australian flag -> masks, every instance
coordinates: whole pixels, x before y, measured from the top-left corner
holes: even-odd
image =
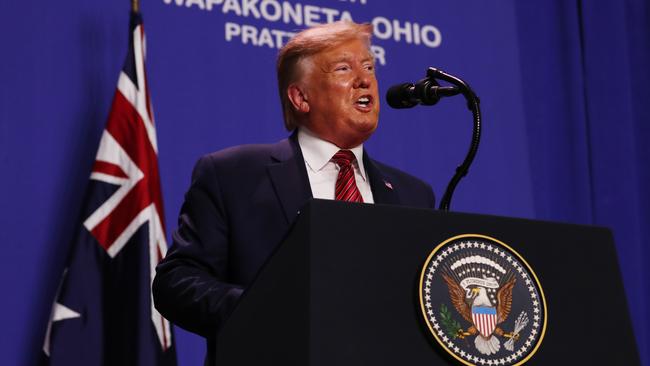
[[[156,266],[166,253],[167,248],[157,155],[158,151],[155,127],[145,72],[145,39],[141,16],[136,12],[131,12],[129,49],[118,83],[106,126],[103,132],[90,178],[76,240],[73,244],[54,302],[43,345],[43,360],[49,365],[176,365],[176,359],[170,323],[154,309],[151,288]]]

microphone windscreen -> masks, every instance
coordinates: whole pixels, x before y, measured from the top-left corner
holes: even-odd
[[[386,94],[386,100],[389,106],[393,108],[398,109],[411,108],[417,105],[418,103],[413,101],[411,96],[413,92],[414,88],[414,84],[410,83],[403,83],[401,84],[395,85],[389,88]]]

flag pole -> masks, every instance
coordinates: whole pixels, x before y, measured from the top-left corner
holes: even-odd
[[[139,12],[139,0],[131,0],[131,6],[132,12],[137,13]]]

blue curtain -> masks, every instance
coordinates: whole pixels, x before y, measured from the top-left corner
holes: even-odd
[[[535,214],[538,218],[607,226],[613,229],[640,353],[644,364],[650,364],[650,319],[648,315],[650,284],[644,265],[650,254],[647,243],[650,238],[650,201],[647,188],[650,184],[650,149],[647,142],[650,137],[650,118],[646,109],[650,101],[650,6],[643,0],[607,1],[558,1],[517,2],[524,99],[534,194]],[[599,278],[598,268],[593,268],[594,280]],[[580,301],[577,293],[573,301]]]

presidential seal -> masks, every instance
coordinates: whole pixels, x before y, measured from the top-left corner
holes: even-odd
[[[547,310],[543,292],[537,277],[523,258],[509,246],[491,237],[475,234],[467,234],[451,238],[438,245],[430,254],[423,267],[419,284],[419,298],[424,321],[435,339],[446,352],[465,365],[521,365],[531,358],[540,346],[546,329]]]

